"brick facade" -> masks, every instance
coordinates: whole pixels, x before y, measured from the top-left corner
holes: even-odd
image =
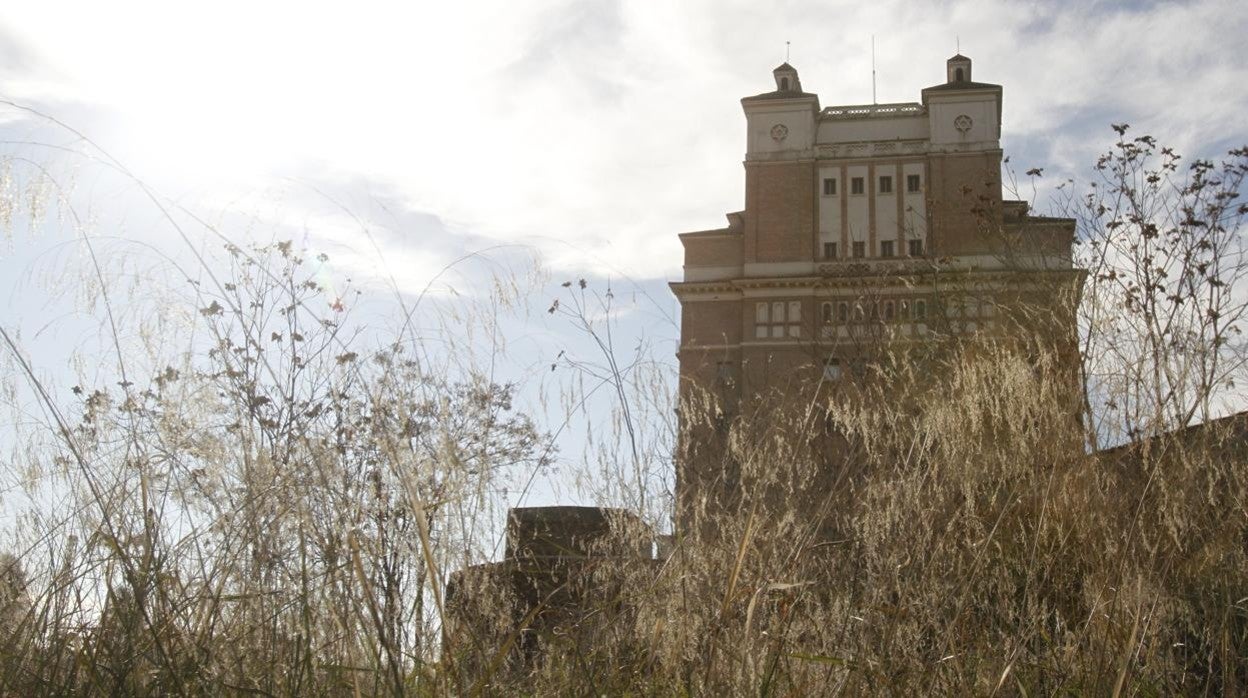
[[[671,285],[682,306],[680,361],[681,433],[677,478],[678,507],[683,512],[709,496],[730,499],[735,477],[724,450],[725,422],[778,395],[794,403],[813,398],[817,391],[853,380],[885,342],[923,343],[931,337],[1007,331],[1021,298],[1053,296],[1052,283],[1077,290],[1079,273],[1071,268],[1074,221],[1029,216],[1026,204],[1002,199],[1000,133],[1002,87],[970,80],[970,60],[958,55],[948,61],[945,83],[924,89],[919,103],[820,108],[818,95],[803,92],[795,69],[785,63],[774,71],[777,90],[742,99],[747,125],[745,208],[722,229],[683,234],[685,278]],[[1073,338],[1073,319],[1066,310],[1053,316],[1053,336]]]

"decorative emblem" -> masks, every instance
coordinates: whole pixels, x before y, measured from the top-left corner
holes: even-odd
[[[783,124],[776,124],[771,128],[770,134],[773,139],[778,142],[784,140],[788,134],[788,128]]]
[[[963,114],[956,117],[954,121],[954,125],[957,130],[964,134],[970,130],[973,123],[972,119],[967,115]]]

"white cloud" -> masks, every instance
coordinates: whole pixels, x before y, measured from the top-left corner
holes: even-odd
[[[153,2],[11,4],[0,11],[0,25],[31,58],[5,70],[3,91],[20,99],[55,102],[73,98],[94,110],[99,122],[78,124],[165,190],[197,192],[199,206],[220,206],[276,177],[306,171],[384,183],[407,208],[436,215],[450,231],[469,231],[487,240],[531,242],[547,251],[555,268],[659,276],[679,273],[678,231],[720,226],[723,213],[742,208],[743,121],[737,99],[769,88],[770,74],[789,40],[805,86],[827,105],[870,100],[870,36],[876,35],[879,100],[914,101],[922,87],[942,80],[943,62],[960,36],[962,51],[976,59],[976,78],[1005,84],[1006,147],[1049,161],[1029,163],[1061,170],[1088,165],[1108,138],[1108,121],[1132,121],[1188,151],[1240,131],[1248,98],[1241,88],[1248,71],[1231,53],[1248,27],[1243,9],[1226,0],[1146,6],[963,1],[940,4],[705,1],[679,3],[542,1],[404,5],[229,2],[192,6]],[[391,263],[430,268],[452,253],[441,245],[395,238]],[[357,256],[366,254],[347,227],[331,236]]]

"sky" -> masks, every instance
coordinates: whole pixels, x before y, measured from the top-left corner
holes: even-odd
[[[107,153],[167,203],[212,222],[235,241],[289,235],[335,259],[334,275],[414,297],[451,261],[483,249],[511,261],[537,259],[548,273],[547,286],[534,290],[535,306],[545,307],[564,280],[585,277],[617,291],[622,336],[654,342],[674,362],[678,309],[665,284],[680,277],[682,256],[676,233],[722,226],[725,213],[742,208],[745,131],[739,98],[773,89],[771,70],[786,57],[824,106],[871,102],[873,36],[878,102],[918,101],[921,88],[944,81],[944,60],[958,51],[974,59],[975,78],[1004,85],[1003,147],[1017,171],[1044,167],[1035,205],[1044,211],[1049,188],[1068,176],[1086,182],[1092,162],[1115,140],[1109,124],[1125,122],[1188,155],[1213,155],[1248,141],[1248,65],[1237,52],[1248,31],[1248,10],[1240,0],[1177,2],[826,2],[550,0],[456,2],[83,2],[44,1],[0,4],[0,98],[21,107],[0,109],[0,136],[10,157],[53,159],[75,175],[74,192],[90,234],[160,246],[178,237],[152,208],[131,206],[139,194],[76,164],[74,152]],[[55,275],[61,239],[31,231],[0,240],[0,323],[33,337],[61,311],[41,300],[33,279]],[[515,364],[530,371],[575,342],[555,320],[537,311]],[[53,117],[92,141],[91,148],[44,117]]]

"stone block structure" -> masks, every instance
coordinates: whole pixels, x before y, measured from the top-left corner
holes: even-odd
[[[505,683],[512,677],[524,674],[536,662],[558,654],[561,648],[593,648],[595,635],[605,630],[598,625],[609,621],[616,632],[626,632],[632,610],[621,606],[618,590],[639,576],[652,575],[658,563],[653,554],[654,532],[637,516],[626,510],[572,506],[513,508],[508,515],[504,560],[472,566],[453,573],[447,583],[445,602],[449,626],[445,635],[456,643],[446,648],[446,654],[464,677],[492,677]]]

